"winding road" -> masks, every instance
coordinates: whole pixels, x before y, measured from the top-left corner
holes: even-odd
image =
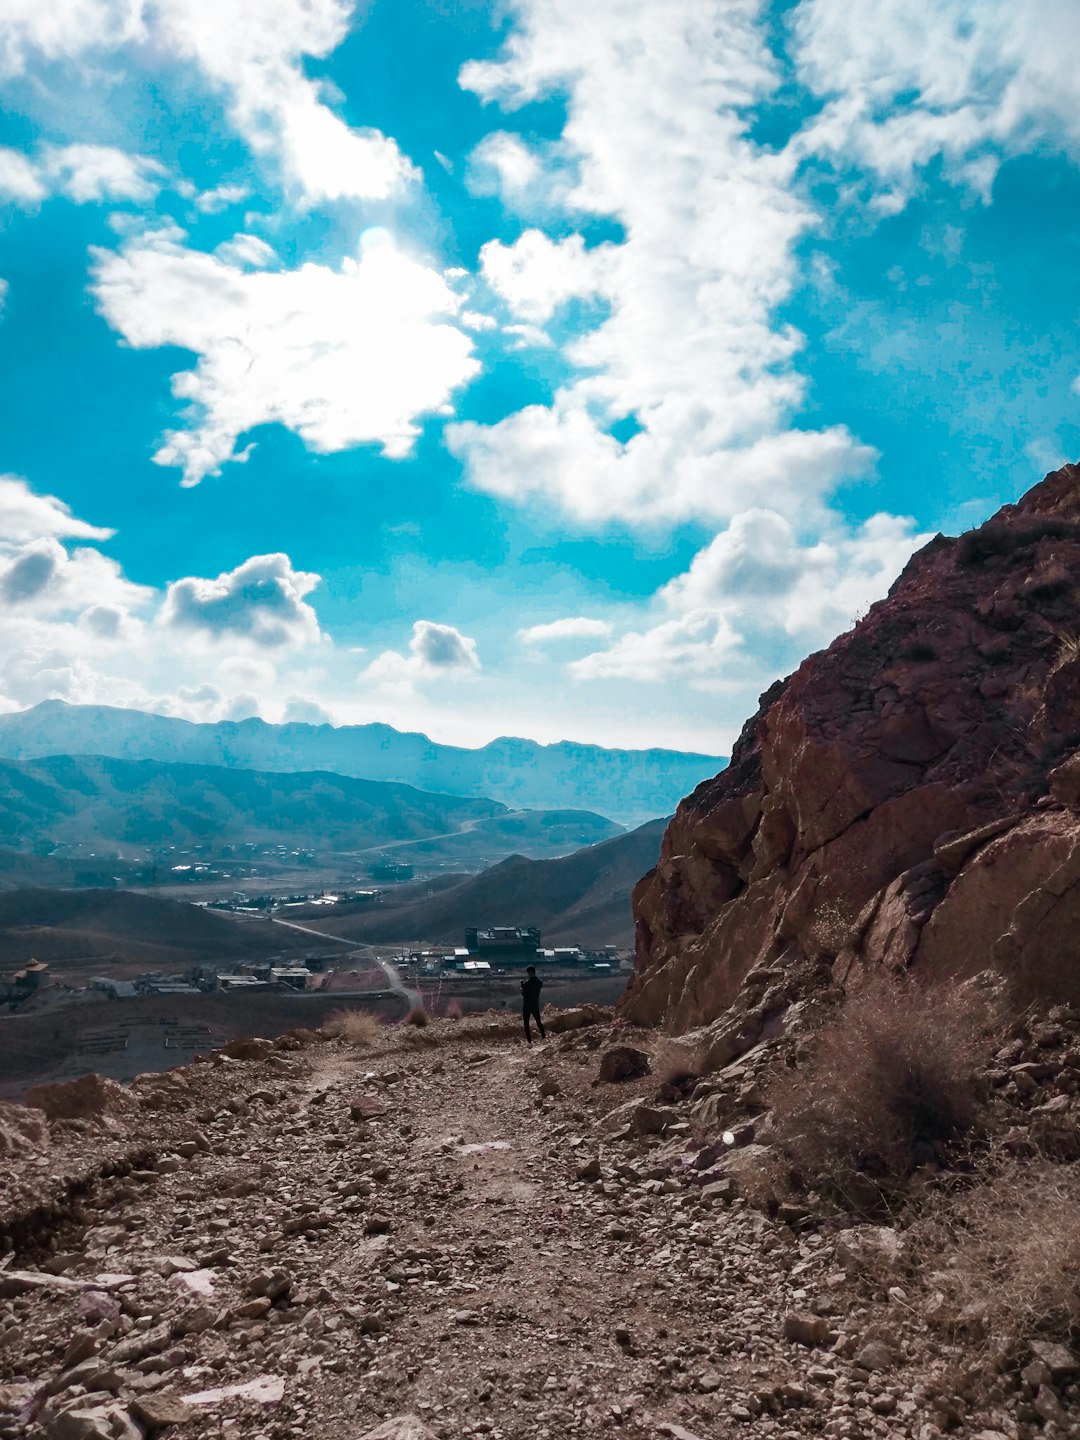
[[[419,991],[406,985],[397,969],[392,962],[379,956],[370,945],[359,944],[355,941],[294,922],[286,921],[273,916],[271,922],[318,938],[345,946],[353,953],[362,954],[367,958],[375,961],[385,974],[390,989],[402,996],[410,1008],[421,1005],[423,1001]]]

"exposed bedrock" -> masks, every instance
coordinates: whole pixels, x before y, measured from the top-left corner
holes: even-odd
[[[753,967],[833,959],[836,974],[854,984],[869,965],[885,964],[932,976],[966,977],[994,965],[1014,984],[1018,998],[1080,999],[1080,470],[1069,464],[975,530],[953,540],[939,535],[914,556],[889,593],[854,627],[770,689],[737,741],[730,767],[683,800],[665,834],[659,864],[634,890],[638,966],[622,1006],[627,1018],[681,1032],[720,1016]]]

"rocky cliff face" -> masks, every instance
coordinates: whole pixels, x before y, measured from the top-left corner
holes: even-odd
[[[683,1031],[715,1018],[730,1005],[749,971],[770,975],[798,962],[825,962],[851,984],[867,965],[903,966],[927,975],[963,977],[993,965],[1015,985],[1018,997],[1080,998],[1080,469],[1070,464],[959,540],[938,536],[913,558],[888,595],[860,623],[767,692],[735,747],[730,767],[683,800],[665,835],[659,864],[635,889],[638,967],[623,1007],[629,1019]]]

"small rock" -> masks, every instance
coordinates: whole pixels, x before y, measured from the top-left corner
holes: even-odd
[[[617,1083],[645,1076],[650,1073],[649,1057],[645,1052],[627,1045],[619,1045],[608,1048],[601,1055],[598,1079],[599,1083]]]
[[[587,1162],[576,1170],[576,1178],[583,1181],[595,1181],[600,1179],[602,1174],[601,1164],[599,1158],[594,1156]]]
[[[829,1332],[828,1321],[821,1317],[797,1312],[790,1312],[783,1319],[783,1334],[787,1339],[809,1347],[825,1345]]]
[[[1064,1345],[1042,1340],[1032,1340],[1030,1344],[1030,1348],[1035,1357],[1046,1365],[1054,1378],[1075,1374],[1080,1367],[1080,1363],[1074,1353]]]
[[[435,1434],[414,1414],[403,1414],[387,1420],[374,1429],[364,1433],[358,1440],[436,1440]]]
[[[1057,1392],[1050,1386],[1044,1385],[1039,1388],[1033,1403],[1034,1409],[1044,1421],[1062,1425],[1066,1425],[1066,1413]]]
[[[183,1423],[191,1417],[193,1412],[179,1396],[160,1391],[155,1393],[142,1395],[135,1399],[131,1408],[137,1419],[152,1430]]]
[[[867,1371],[872,1372],[884,1370],[891,1368],[894,1362],[890,1349],[880,1341],[871,1341],[860,1350],[855,1357],[855,1364]]]

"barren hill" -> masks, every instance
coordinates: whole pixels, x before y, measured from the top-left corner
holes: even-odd
[[[884,965],[931,979],[972,975],[990,963],[1011,980],[1020,999],[1080,999],[1080,473],[1070,464],[978,528],[954,540],[939,535],[912,559],[889,593],[861,622],[768,691],[740,737],[729,767],[682,802],[663,840],[660,864],[635,892],[639,964],[626,1004],[633,1017],[687,1028],[723,1013],[751,968],[837,960],[840,975]]]
[[[24,889],[0,892],[0,971],[13,970],[33,957],[67,970],[72,962],[92,962],[97,958],[118,962],[109,969],[118,976],[130,969],[176,969],[214,959],[261,958],[268,951],[310,947],[310,942],[277,928],[269,944],[263,925],[235,923],[209,910],[183,902],[111,890]]]
[[[319,921],[340,934],[368,941],[399,941],[412,937],[460,945],[465,927],[492,925],[539,925],[546,942],[630,946],[633,934],[629,900],[631,890],[643,871],[654,863],[666,821],[657,819],[628,833],[555,859],[533,860],[516,854],[477,876],[456,881],[442,879],[432,894],[429,885],[410,886],[401,894],[388,893],[378,911]]]

